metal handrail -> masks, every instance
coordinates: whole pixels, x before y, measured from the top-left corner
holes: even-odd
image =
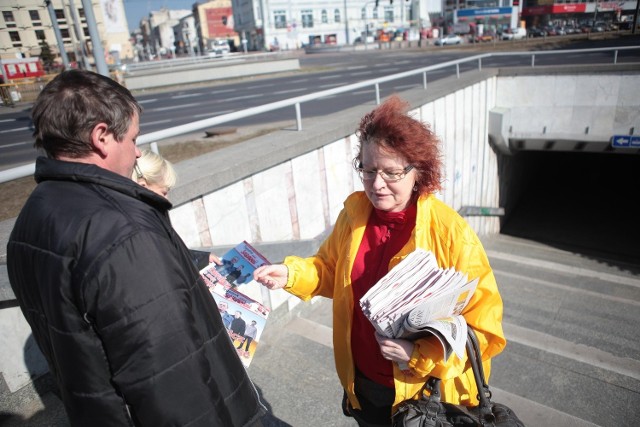
[[[487,58],[509,56],[531,56],[531,67],[535,67],[535,55],[549,55],[556,54],[565,55],[571,53],[587,53],[609,51],[614,53],[613,63],[617,64],[618,52],[624,50],[640,49],[640,46],[623,46],[621,47],[561,50],[553,51],[494,52],[476,55],[386,76],[308,94],[234,112],[173,127],[166,129],[145,134],[137,138],[137,145],[150,144],[152,150],[157,152],[157,141],[208,128],[217,125],[287,107],[294,107],[296,119],[296,131],[302,131],[302,119],[300,111],[300,104],[333,95],[350,92],[366,87],[375,87],[376,104],[380,104],[380,84],[416,75],[423,74],[423,89],[427,89],[427,73],[450,67],[455,67],[457,77],[460,78],[460,64],[478,62],[478,69],[482,70],[482,60]],[[0,172],[0,183],[28,176],[35,171],[35,163],[1,171]]]

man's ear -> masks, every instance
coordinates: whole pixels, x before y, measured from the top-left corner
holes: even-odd
[[[106,123],[98,123],[93,129],[91,133],[91,142],[94,149],[99,155],[103,158],[107,157],[110,147],[110,144],[113,140],[113,134],[109,131]]]

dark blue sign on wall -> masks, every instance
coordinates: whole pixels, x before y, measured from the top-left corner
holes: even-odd
[[[616,148],[640,148],[640,135],[614,135],[611,139],[611,145]]]
[[[513,7],[496,7],[492,8],[473,8],[457,10],[456,13],[458,17],[469,17],[491,15],[510,15],[513,11]]]

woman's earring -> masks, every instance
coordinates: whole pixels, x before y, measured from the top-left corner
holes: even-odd
[[[417,184],[414,184],[413,189],[412,189],[415,193],[418,189],[418,188]]]

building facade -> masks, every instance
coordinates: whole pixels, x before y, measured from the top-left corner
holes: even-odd
[[[241,50],[241,40],[234,27],[234,19],[231,0],[214,0],[204,3],[198,3],[194,4],[194,16],[200,40],[201,52],[212,51],[212,42],[223,39],[228,41],[232,50]]]
[[[61,37],[62,46],[71,64],[83,67],[94,64],[92,43],[82,2],[81,0],[51,0],[49,9],[43,0],[1,0],[0,7],[2,18],[0,25],[0,58],[25,58],[38,56],[42,53],[43,43],[47,45],[52,53],[59,58],[57,63],[61,64],[59,43],[54,30],[53,19],[57,22]],[[93,0],[93,13],[107,64],[117,64],[121,61],[133,58],[133,51],[123,5],[123,0]],[[53,12],[52,18],[50,8]]]
[[[392,2],[388,0],[329,0],[320,2],[316,1],[284,0],[232,0],[235,29],[247,43],[249,50],[265,50],[296,49],[307,45],[324,44],[351,44],[379,31],[390,33],[406,33],[406,37],[419,37],[419,29],[431,26],[429,13],[440,13],[441,2],[432,2],[434,10],[429,12],[429,2],[425,0],[397,0]]]

